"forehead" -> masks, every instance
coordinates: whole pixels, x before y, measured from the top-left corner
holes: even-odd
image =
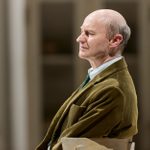
[[[97,17],[99,16],[94,15],[91,15],[87,16],[83,22],[82,27],[81,25],[81,29],[86,29],[95,30],[99,31],[97,30],[104,30],[105,29],[105,25],[103,19],[99,18]]]

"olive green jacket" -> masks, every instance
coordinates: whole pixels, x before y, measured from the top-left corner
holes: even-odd
[[[103,71],[99,74],[83,88],[78,88],[65,102],[59,110],[52,121],[45,137],[41,144],[37,148],[37,150],[46,150],[48,145],[49,141],[53,141],[52,144],[52,150],[61,150],[61,143],[60,141],[62,137],[81,137],[96,138],[100,137],[121,138],[126,138],[131,137],[137,133],[137,119],[138,115],[137,104],[137,98],[135,88],[131,77],[128,71],[126,62],[123,58],[110,66]]]

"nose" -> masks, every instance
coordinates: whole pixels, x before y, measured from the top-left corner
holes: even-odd
[[[76,41],[79,42],[84,42],[85,40],[85,38],[82,32],[77,38]]]

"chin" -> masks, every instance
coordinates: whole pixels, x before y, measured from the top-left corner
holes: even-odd
[[[84,53],[80,51],[78,55],[80,59],[81,58],[84,59],[85,55]]]
[[[80,54],[78,55],[80,59],[82,59],[87,60],[87,56],[82,54],[83,55]]]

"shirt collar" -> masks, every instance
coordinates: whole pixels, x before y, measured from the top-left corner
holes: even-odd
[[[91,80],[97,75],[107,68],[108,67],[114,63],[118,61],[124,57],[122,56],[118,56],[120,57],[117,57],[101,65],[94,69],[92,68],[89,69],[88,72],[90,79]]]

